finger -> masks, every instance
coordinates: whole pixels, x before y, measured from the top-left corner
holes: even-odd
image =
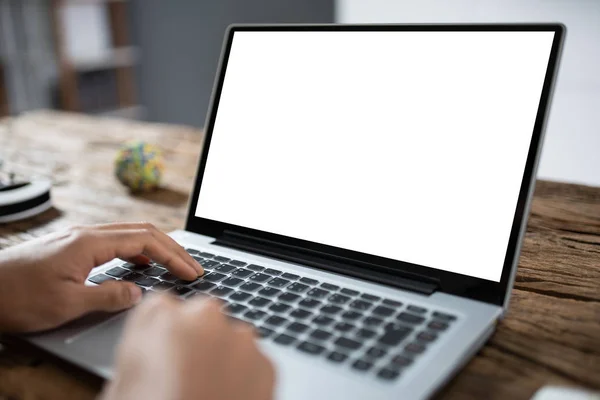
[[[151,260],[150,258],[142,254],[123,260],[137,265],[141,265],[148,264]]]
[[[130,282],[114,281],[108,281],[96,286],[80,286],[78,296],[81,300],[80,304],[82,304],[81,315],[96,311],[115,312],[127,309],[139,303],[142,298],[142,292],[140,288]]]
[[[93,226],[94,229],[105,230],[116,230],[123,229],[127,230],[136,229],[148,229],[153,235],[159,241],[165,246],[180,255],[180,257],[194,268],[200,276],[204,274],[204,271],[200,264],[190,255],[186,252],[184,248],[168,235],[158,229],[152,224],[144,222],[125,222],[121,223],[103,224]]]
[[[103,230],[87,232],[95,241],[92,245],[100,247],[99,252],[102,256],[94,261],[99,265],[114,258],[127,259],[142,254],[146,255],[160,264],[164,265],[167,269],[182,279],[193,280],[198,277],[198,272],[180,257],[177,253],[170,250],[157,240],[149,230],[143,229],[138,230]]]

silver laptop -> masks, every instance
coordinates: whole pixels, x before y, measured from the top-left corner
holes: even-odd
[[[227,32],[206,127],[206,139],[191,197],[186,228],[170,234],[205,267],[206,275],[193,282],[178,280],[157,264],[136,266],[115,260],[92,271],[89,285],[116,278],[133,281],[151,291],[165,291],[186,299],[206,294],[224,299],[224,313],[257,326],[261,347],[278,367],[276,399],[358,399],[427,398],[449,380],[483,345],[507,310],[526,224],[548,107],[565,27],[549,23],[545,25],[387,25],[380,26],[312,25],[231,26]],[[28,337],[32,343],[109,380],[113,372],[113,352],[128,312],[110,316],[91,316],[54,331]]]

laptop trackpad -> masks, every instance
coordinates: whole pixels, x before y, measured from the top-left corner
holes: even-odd
[[[110,367],[113,365],[115,349],[120,340],[128,312],[123,312],[107,319],[96,325],[92,326],[77,333],[65,340],[69,350],[82,356],[93,365],[100,367]]]

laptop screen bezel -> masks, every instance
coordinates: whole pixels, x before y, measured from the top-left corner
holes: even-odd
[[[520,246],[524,232],[535,181],[535,173],[540,153],[544,130],[554,78],[557,71],[560,52],[565,30],[561,24],[435,24],[431,25],[231,25],[227,30],[205,126],[204,145],[198,166],[194,189],[191,194],[185,230],[216,238],[221,236],[226,231],[232,231],[252,237],[368,263],[381,265],[399,273],[410,273],[423,275],[438,281],[440,291],[501,306],[506,303],[514,278],[518,261]],[[483,32],[504,31],[523,31],[554,32],[554,38],[543,87],[518,198],[500,281],[496,282],[400,261],[257,230],[195,216],[200,189],[208,155],[230,51],[235,33],[242,31],[479,31]]]

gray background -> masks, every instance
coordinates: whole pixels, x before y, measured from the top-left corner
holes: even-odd
[[[311,22],[334,22],[334,0],[229,0],[209,1],[187,0],[133,0],[132,5],[132,34],[141,51],[141,61],[138,74],[140,102],[145,108],[145,115],[148,120],[192,125],[199,127],[203,126],[226,27],[233,22],[257,23],[272,22],[304,23]]]

